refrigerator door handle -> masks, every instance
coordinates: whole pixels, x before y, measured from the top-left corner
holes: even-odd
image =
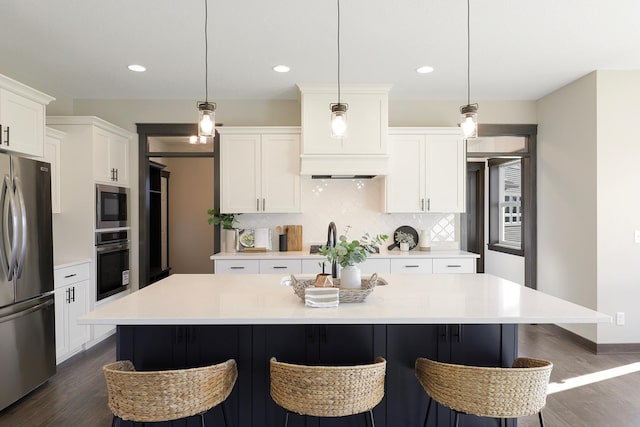
[[[45,308],[54,304],[53,298],[47,301],[34,306],[28,309],[0,318],[0,323],[2,323],[15,319]]]
[[[19,177],[15,177],[14,180],[18,202],[19,204],[21,217],[20,220],[21,225],[20,234],[21,239],[20,256],[18,260],[17,265],[16,277],[20,278],[24,267],[24,263],[26,254],[27,244],[27,217],[24,196],[22,190],[22,186],[21,181]],[[16,250],[17,253],[17,247]]]
[[[17,247],[18,241],[17,226],[18,218],[16,210],[16,206],[12,183],[9,175],[5,175],[0,194],[0,213],[2,217],[1,231],[2,237],[0,240],[0,252],[2,268],[8,281],[12,280],[14,271],[17,254]],[[6,246],[9,233],[9,214],[13,215],[12,216],[13,235],[9,247],[11,253],[10,258],[7,255]],[[5,212],[5,201],[8,193],[9,200],[9,208],[11,212]]]

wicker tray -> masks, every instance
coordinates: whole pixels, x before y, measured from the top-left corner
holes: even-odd
[[[378,281],[378,277],[376,273],[374,273],[367,279],[361,279],[361,288],[340,288],[339,293],[339,303],[350,303],[363,302],[368,295],[372,293]],[[298,280],[291,274],[292,285],[295,294],[304,302],[305,300],[305,288],[314,286],[316,280]],[[335,279],[334,283],[339,286],[339,279]]]

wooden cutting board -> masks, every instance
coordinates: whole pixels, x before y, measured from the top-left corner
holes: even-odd
[[[284,231],[287,236],[287,241],[288,251],[303,251],[302,243],[303,233],[302,229],[302,225],[284,225]]]

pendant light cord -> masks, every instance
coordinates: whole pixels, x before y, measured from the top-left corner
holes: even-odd
[[[338,98],[337,103],[339,104],[341,103],[340,80],[340,0],[337,0],[337,71],[338,93]]]
[[[470,105],[470,0],[467,0],[467,78],[468,100],[467,105]]]
[[[204,0],[205,17],[204,24],[205,46],[205,103],[208,103],[208,0]]]

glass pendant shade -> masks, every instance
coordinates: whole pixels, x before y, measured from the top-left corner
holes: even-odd
[[[478,104],[468,104],[460,108],[461,118],[461,124],[460,124],[463,134],[466,139],[477,138],[477,120]]]
[[[216,104],[214,103],[204,102],[198,104],[199,115],[198,126],[198,137],[214,137],[215,121],[215,116]]]
[[[347,134],[347,113],[348,105],[346,104],[339,103],[335,104],[331,104],[331,138],[344,138]]]

